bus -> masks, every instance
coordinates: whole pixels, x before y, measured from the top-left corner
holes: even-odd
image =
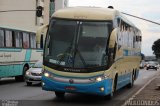
[[[115,91],[125,86],[132,87],[134,83],[138,76],[139,70],[139,66],[141,59],[141,31],[131,22],[125,17],[117,10],[109,8],[89,7],[71,7],[56,11],[52,16],[50,20],[50,24],[43,27],[36,32],[38,37],[43,29],[47,29],[44,50],[43,58],[42,81],[42,89],[48,91],[54,91],[57,98],[63,98],[65,95],[65,93],[83,93],[87,94],[100,95],[106,97],[112,98]]]
[[[15,77],[15,80],[18,81],[24,81],[24,77],[26,70],[27,70],[37,61],[41,59],[42,59],[43,53],[43,52],[42,48],[37,48],[36,41],[36,32],[32,31],[28,31],[23,29],[17,28],[13,28],[4,26],[0,26],[0,78],[11,77]]]

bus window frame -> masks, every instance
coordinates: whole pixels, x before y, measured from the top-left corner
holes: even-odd
[[[12,30],[10,29],[4,29],[5,35],[5,37],[4,41],[5,39],[5,44],[4,48],[14,48],[13,45],[13,41]],[[12,46],[6,46],[6,31],[11,31],[12,41]],[[10,36],[10,35],[9,34],[9,36]]]
[[[31,39],[32,41],[31,37],[32,38],[31,36],[35,36],[35,43],[36,41],[36,34],[32,32],[31,33],[30,31],[29,36],[30,48],[33,49],[39,49],[35,46],[37,45],[32,45],[33,46],[35,47],[31,47]]]
[[[0,48],[4,48],[5,46],[5,30],[2,28],[0,28],[0,29],[3,33],[3,46],[0,46]]]

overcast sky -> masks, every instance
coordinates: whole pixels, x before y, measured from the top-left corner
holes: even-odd
[[[69,6],[90,6],[103,7],[107,7],[110,5],[114,6],[114,8],[122,12],[125,12],[134,15],[144,18],[160,23],[160,0],[69,0]],[[160,39],[160,25],[157,25],[147,22],[137,19],[133,18],[128,16],[129,20],[131,20],[142,32],[142,53],[144,53],[146,55],[153,55],[153,52],[151,48],[154,41],[158,39]]]

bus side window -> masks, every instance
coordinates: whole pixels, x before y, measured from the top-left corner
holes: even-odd
[[[29,48],[29,33],[23,32],[22,31],[23,37],[23,48]]]
[[[0,29],[0,47],[4,47],[4,30],[2,29]]]
[[[15,47],[20,48],[22,47],[22,32],[17,32],[19,31],[15,32]]]
[[[32,48],[36,48],[36,37],[35,33],[30,33],[30,47]]]
[[[5,30],[5,43],[6,47],[12,47],[13,46],[12,42],[13,44],[12,39],[13,41],[12,36],[12,31],[8,30]]]

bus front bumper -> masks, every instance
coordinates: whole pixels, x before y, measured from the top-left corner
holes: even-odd
[[[104,96],[110,94],[112,90],[112,79],[105,79],[99,82],[84,84],[74,84],[73,82],[73,84],[61,82],[58,82],[46,77],[42,76],[42,89],[48,91],[59,91],[63,92],[76,93],[80,93],[91,94]]]

